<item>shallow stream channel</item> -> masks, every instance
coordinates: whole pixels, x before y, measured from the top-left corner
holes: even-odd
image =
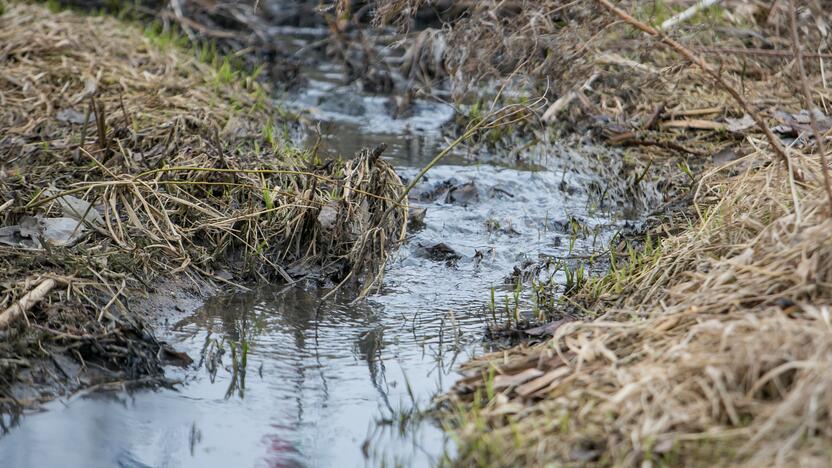
[[[512,274],[528,272],[539,280],[565,281],[562,269],[537,269],[545,260],[575,258],[603,250],[624,222],[594,207],[580,187],[584,182],[565,154],[542,154],[536,164],[475,163],[462,153],[452,154],[427,174],[411,195],[411,206],[426,209],[422,226],[410,228],[407,239],[388,264],[381,292],[351,306],[349,296],[322,300],[328,290],[296,286],[262,286],[258,290],[212,297],[191,314],[179,313],[159,324],[158,336],[195,360],[188,368],[168,368],[169,377],[183,382],[171,389],[84,393],[52,402],[43,411],[25,416],[20,425],[0,439],[0,467],[154,467],[431,466],[454,453],[454,444],[433,419],[419,417],[435,397],[455,383],[460,363],[491,348],[484,338],[488,324],[515,301]],[[440,128],[454,116],[451,106],[418,100],[407,118],[395,119],[389,114],[386,97],[363,95],[338,84],[338,70],[321,67],[301,92],[287,99],[288,105],[311,110],[312,118],[320,121],[323,150],[350,156],[363,147],[387,143],[385,155],[405,179],[412,178],[446,143]],[[581,235],[575,235],[575,220],[580,220]]]

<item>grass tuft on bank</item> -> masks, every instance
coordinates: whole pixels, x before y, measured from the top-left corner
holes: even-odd
[[[141,324],[142,311],[136,311],[134,298],[145,295],[163,278],[182,277],[223,285],[262,280],[291,282],[310,277],[331,284],[353,284],[362,295],[379,283],[388,251],[403,237],[407,207],[397,201],[404,190],[400,179],[380,155],[384,148],[368,149],[349,160],[320,161],[315,151],[295,146],[296,124],[272,106],[266,90],[252,78],[222,62],[209,66],[174,44],[160,44],[157,36],[107,17],[84,16],[68,11],[52,13],[45,7],[12,2],[0,18],[0,234],[0,393],[5,403],[23,405],[50,397],[55,389],[36,395],[15,393],[15,382],[26,381],[29,388],[76,388],[80,382],[54,356],[64,356],[83,371],[96,370],[96,377],[80,386],[100,381],[132,381],[158,375],[163,348]],[[38,365],[46,359],[52,368]]]
[[[667,34],[719,70],[720,83],[706,70],[665,47],[666,38],[648,38],[595,1],[562,6],[573,22],[553,25],[526,20],[552,10],[530,7],[500,13],[509,20],[477,24],[474,14],[450,28],[449,41],[490,28],[502,29],[491,37],[508,47],[538,25],[553,33],[536,43],[545,49],[546,40],[563,40],[563,58],[575,57],[576,65],[563,75],[576,85],[560,92],[560,96],[576,95],[550,107],[564,120],[584,114],[607,116],[613,125],[602,125],[610,144],[632,143],[630,156],[659,162],[657,155],[674,153],[692,188],[651,216],[649,238],[610,245],[611,270],[569,289],[550,292],[560,298],[548,313],[554,320],[577,308],[595,320],[553,322],[553,337],[476,358],[463,366],[465,376],[441,401],[446,427],[459,442],[455,464],[466,466],[794,466],[830,464],[832,401],[831,383],[832,211],[824,170],[819,139],[828,140],[830,119],[826,104],[831,96],[822,69],[828,57],[807,52],[825,49],[824,17],[814,5],[799,8],[796,16],[811,103],[805,103],[790,30],[788,2],[766,14],[730,1],[708,18],[696,17]],[[645,21],[644,2],[622,2],[615,4]],[[763,124],[759,126],[726,87],[732,86]],[[661,21],[696,2],[674,2]],[[576,48],[572,40],[592,30],[597,37]],[[607,13],[580,21],[582,13],[595,9]],[[819,136],[808,121],[814,107]],[[549,66],[549,62],[531,60],[523,66]],[[757,46],[757,40],[767,42],[770,51]]]

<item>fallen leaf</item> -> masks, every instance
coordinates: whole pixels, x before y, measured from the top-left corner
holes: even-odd
[[[725,118],[727,125],[727,129],[732,132],[736,133],[740,133],[754,126],[755,122],[753,118],[748,114],[745,114],[744,116],[738,119],[730,118]]]

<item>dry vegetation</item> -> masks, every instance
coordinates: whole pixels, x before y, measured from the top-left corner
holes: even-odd
[[[643,162],[633,184],[657,175],[648,168],[682,160],[680,177],[696,179],[690,195],[671,204],[682,208],[656,226],[638,252],[613,258],[611,271],[563,297],[562,304],[583,309],[596,321],[562,323],[551,339],[479,358],[464,367],[468,375],[446,397],[446,424],[459,439],[458,463],[465,466],[618,465],[829,465],[832,415],[832,212],[822,144],[832,127],[826,71],[830,60],[827,2],[811,0],[797,7],[793,39],[790,3],[728,0],[654,37],[643,34],[694,2],[624,1],[624,17],[602,1],[458,1],[448,27],[412,33],[402,69],[429,87],[447,77],[462,91],[485,79],[513,78],[511,89],[550,99],[536,118],[563,132],[582,133],[628,148],[623,156]],[[0,391],[22,375],[22,369],[58,348],[82,361],[121,371],[120,380],[156,373],[160,346],[140,332],[123,298],[130,289],[149,287],[158,277],[179,273],[227,281],[226,269],[238,277],[272,278],[313,271],[337,281],[364,274],[363,285],[377,284],[388,245],[401,235],[405,212],[394,202],[403,191],[397,176],[371,151],[348,163],[323,164],[281,136],[286,117],[275,124],[261,88],[226,64],[199,64],[170,45],[177,40],[154,32],[144,39],[115,22],[15,4],[0,18],[0,226],[22,225],[24,216],[84,218],[85,232],[72,247],[42,245],[40,250],[0,245],[1,307],[24,306],[0,345]],[[377,19],[407,27],[407,20],[430,3],[422,0],[380,0]],[[101,221],[66,209],[67,194],[87,201]],[[45,290],[40,303],[27,300]],[[689,168],[712,167],[695,175]]]
[[[690,167],[705,160],[712,168],[698,174],[685,208],[653,228],[661,243],[643,242],[639,252],[620,251],[608,275],[590,280],[561,302],[598,317],[595,321],[561,323],[550,340],[481,357],[465,365],[466,377],[446,397],[446,422],[459,441],[458,463],[468,466],[619,465],[829,465],[832,436],[832,374],[829,369],[832,352],[832,212],[822,144],[831,127],[826,106],[832,96],[826,82],[829,54],[828,18],[821,1],[801,4],[794,10],[788,2],[726,2],[657,37],[648,37],[637,23],[657,25],[693,3],[624,2],[618,6],[631,17],[621,16],[600,1],[550,2],[483,2],[460,21],[435,35],[450,51],[445,65],[451,76],[500,76],[515,69],[532,84],[549,75],[563,78],[548,89],[554,97],[549,119],[576,122],[587,116],[605,115],[602,135],[610,143],[636,146],[628,155],[648,159],[686,152]],[[494,46],[464,50],[473,37],[487,38]],[[392,13],[413,2],[390,1]],[[693,55],[685,57],[668,37]],[[794,11],[797,39],[793,39],[791,16]],[[793,45],[799,44],[804,72]],[[814,115],[801,111],[815,106],[820,110]]]
[[[182,51],[188,41],[149,27],[145,32],[111,18],[82,16],[71,12],[51,13],[45,7],[11,3],[0,18],[0,241],[0,397],[4,403],[27,404],[52,394],[17,396],[11,386],[21,379],[31,386],[61,384],[71,388],[95,382],[73,376],[54,357],[65,355],[82,370],[99,369],[103,380],[129,380],[158,375],[162,348],[141,325],[142,316],[130,299],[153,288],[158,279],[184,275],[198,282],[234,283],[255,280],[295,281],[307,277],[344,284],[355,283],[363,294],[378,282],[389,249],[402,237],[407,209],[397,202],[404,187],[392,168],[379,158],[383,148],[365,151],[348,161],[319,161],[315,153],[292,145],[293,120],[272,107],[266,90],[210,50]],[[37,365],[44,360],[56,364],[50,369]]]

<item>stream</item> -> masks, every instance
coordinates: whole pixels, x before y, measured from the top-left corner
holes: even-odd
[[[0,440],[0,467],[60,467],[380,466],[431,466],[454,452],[453,443],[433,419],[419,417],[419,410],[429,408],[432,398],[454,384],[461,363],[490,349],[483,337],[491,315],[492,287],[500,310],[513,291],[509,278],[513,271],[549,258],[562,258],[603,249],[621,225],[611,214],[594,208],[582,190],[567,190],[585,182],[558,154],[542,155],[551,160],[521,167],[492,163],[474,163],[458,152],[433,169],[417,187],[410,204],[426,210],[423,227],[410,230],[406,241],[388,264],[381,292],[352,306],[348,297],[320,300],[329,290],[265,285],[254,291],[212,297],[193,313],[160,324],[159,336],[196,361],[186,369],[168,368],[169,377],[184,382],[173,389],[89,393],[48,403],[41,412],[27,415],[18,426]],[[451,106],[418,100],[409,118],[393,119],[386,108],[387,98],[357,93],[348,87],[336,86],[338,69],[321,67],[305,89],[287,99],[287,106],[311,111],[311,118],[320,122],[323,150],[346,155],[383,142],[389,146],[384,155],[408,180],[445,145],[440,127],[454,116]],[[543,269],[533,276],[563,282],[563,272]],[[571,236],[570,225],[579,218],[585,235]]]

